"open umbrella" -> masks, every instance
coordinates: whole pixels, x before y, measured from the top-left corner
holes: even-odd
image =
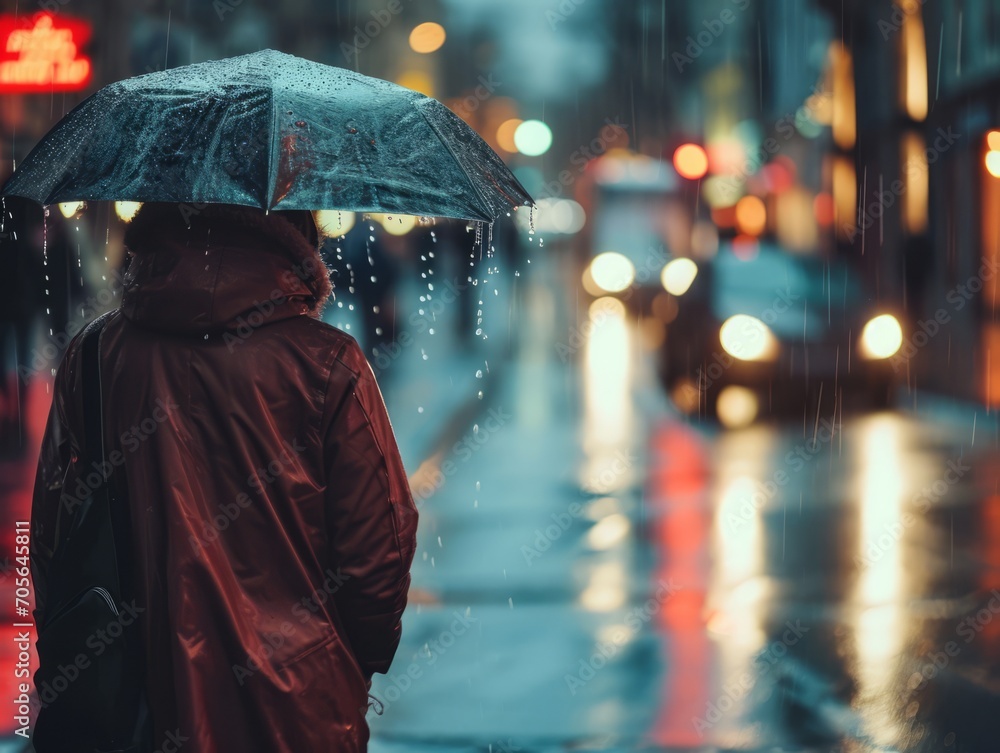
[[[435,216],[491,221],[517,205],[531,204],[531,198],[502,161],[472,129],[437,100],[389,82],[271,50],[137,76],[105,86],[69,113],[43,138],[4,185],[0,194],[26,197],[43,204],[80,200],[115,200],[237,204],[269,209],[336,209]]]

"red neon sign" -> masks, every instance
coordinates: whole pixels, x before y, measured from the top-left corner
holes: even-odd
[[[0,16],[0,93],[43,93],[81,90],[90,83],[92,71],[91,59],[81,52],[81,47],[91,37],[91,26],[88,22],[42,13],[31,19],[10,15]]]

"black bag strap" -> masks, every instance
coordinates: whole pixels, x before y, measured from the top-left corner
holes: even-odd
[[[96,503],[105,509],[112,522],[115,570],[117,590],[116,597],[120,600],[125,598],[121,573],[131,571],[123,560],[129,550],[119,544],[128,533],[126,511],[123,504],[113,504],[113,487],[108,470],[111,465],[106,450],[104,427],[104,406],[100,360],[100,338],[106,324],[114,312],[112,311],[97,318],[85,329],[82,339],[83,439],[83,455],[87,460],[87,467],[99,467],[104,480],[94,492]]]
[[[109,312],[89,323],[82,336],[82,369],[84,440],[83,450],[86,457],[92,461],[101,462],[104,455],[103,418],[103,397],[101,387],[100,360],[100,335],[111,314]]]

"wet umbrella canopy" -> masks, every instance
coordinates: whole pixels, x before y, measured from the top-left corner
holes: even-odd
[[[438,101],[389,82],[271,50],[192,65],[130,78],[104,87],[64,117],[31,152],[0,193],[25,197],[46,204],[77,200],[117,200],[237,204],[269,209],[335,209],[413,214],[491,221],[516,206],[532,203],[529,195],[489,146],[470,127]]]

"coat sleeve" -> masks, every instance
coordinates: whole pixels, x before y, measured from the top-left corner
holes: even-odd
[[[324,437],[324,458],[327,470],[326,505],[330,566],[339,571],[341,584],[334,596],[338,615],[365,676],[387,671],[397,648],[410,579],[409,571],[416,545],[417,512],[381,394],[369,364],[353,339],[341,352],[333,367],[326,398],[328,419]]]
[[[47,574],[59,534],[60,506],[64,491],[64,484],[73,453],[65,408],[69,393],[75,381],[76,338],[71,343],[57,372],[53,387],[53,398],[42,442],[33,491],[30,526],[29,548],[34,600],[33,616],[36,626],[44,623],[47,592]]]

